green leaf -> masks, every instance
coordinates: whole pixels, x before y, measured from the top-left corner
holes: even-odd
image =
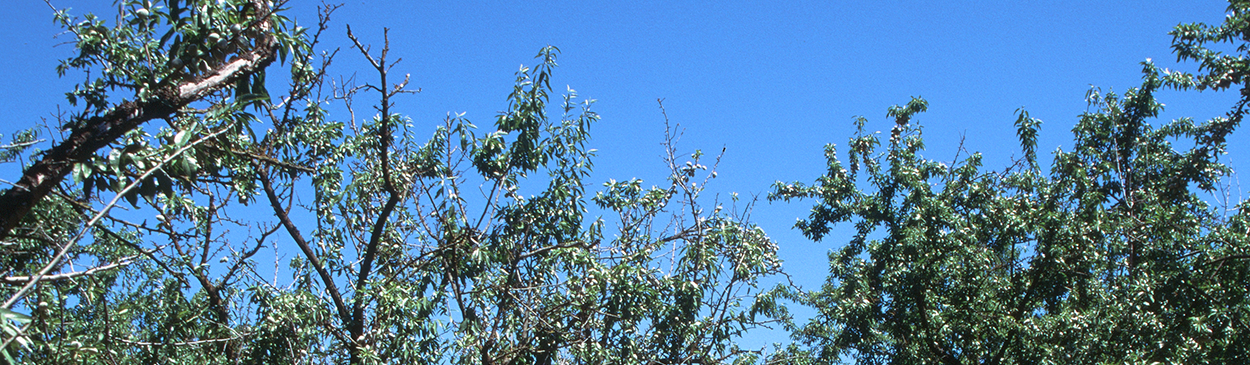
[[[77,183],[81,183],[84,181],[89,180],[92,176],[93,171],[91,167],[88,163],[76,163],[74,167],[72,175],[73,179]]]
[[[5,308],[0,308],[0,319],[2,319],[7,323],[10,321],[19,323],[19,324],[23,325],[31,321],[31,317],[27,315],[13,311],[9,309]],[[13,330],[9,327],[5,327],[6,333],[12,335],[17,332],[6,332]]]
[[[246,105],[251,104],[258,101],[268,101],[270,96],[266,93],[258,94],[247,94],[239,95],[236,99],[238,103]]]
[[[179,132],[175,135],[174,142],[174,146],[180,148],[187,145],[191,138],[191,133],[185,130]]]
[[[132,189],[125,194],[124,197],[128,203],[132,205],[133,208],[138,208],[138,205],[137,205],[139,197],[139,192]]]

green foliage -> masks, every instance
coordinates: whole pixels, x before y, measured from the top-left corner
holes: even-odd
[[[18,132],[11,137],[11,142],[6,145],[0,146],[0,163],[13,162],[17,157],[21,153],[40,141],[37,141],[38,131],[34,128]]]
[[[85,105],[81,115],[88,116],[109,109],[110,91],[123,90],[133,92],[134,100],[167,97],[150,93],[163,85],[176,84],[213,71],[231,56],[255,47],[253,35],[248,32],[257,32],[256,22],[264,22],[276,30],[279,54],[284,62],[289,54],[295,53],[302,42],[303,29],[288,29],[289,20],[279,13],[269,14],[262,19],[256,19],[257,10],[250,0],[213,1],[201,0],[169,0],[162,4],[147,0],[124,0],[116,4],[124,11],[116,24],[110,26],[102,19],[90,13],[78,19],[64,10],[56,12],[55,20],[75,36],[79,54],[64,61],[56,67],[58,74],[63,75],[72,69],[91,70],[87,80],[65,95],[73,106],[82,101]],[[236,91],[241,102],[260,100],[268,96],[264,86],[264,71],[239,81]]]
[[[700,193],[715,174],[695,152],[689,162],[679,161],[670,137],[668,147],[671,175],[663,187],[644,188],[640,180],[607,183],[602,192],[590,193],[584,181],[593,168],[589,128],[600,117],[571,88],[552,106],[550,84],[559,50],[543,47],[534,67],[521,68],[490,133],[482,133],[462,114],[447,117],[428,139],[417,138],[413,120],[388,111],[407,83],[388,84],[385,51],[376,58],[348,31],[358,50],[376,67],[381,84],[324,86],[324,71],[334,54],[313,52],[331,7],[314,33],[289,24],[279,13],[265,17],[290,62],[290,86],[281,93],[268,91],[264,69],[181,110],[163,126],[140,126],[74,167],[63,193],[44,200],[18,228],[12,255],[4,255],[6,271],[20,276],[50,270],[44,279],[14,280],[13,286],[38,281],[29,293],[11,291],[14,313],[32,312],[27,328],[7,335],[28,347],[5,349],[19,361],[46,363],[454,363],[458,364],[653,363],[709,363],[753,359],[757,352],[733,345],[736,337],[772,318],[753,309],[757,280],[780,271],[776,243],[734,209],[704,208]],[[214,72],[219,62],[249,45],[241,35],[256,28],[252,2],[125,1],[119,25],[86,15],[80,22],[59,11],[56,18],[76,36],[80,52],[57,70],[82,69],[95,76],[68,95],[71,104],[86,101],[83,111],[63,123],[77,129],[81,119],[107,112],[120,96],[161,101],[147,90]],[[379,91],[378,114],[358,120],[353,104],[365,97],[360,91]],[[272,270],[256,254],[273,250]],[[590,209],[600,209],[612,218],[589,217]],[[130,211],[107,210],[122,201]]]
[[[82,70],[88,77],[66,96],[82,109],[59,122],[76,131],[127,101],[168,102],[161,90],[212,74],[227,60],[260,46],[256,31],[272,35],[291,82],[282,91],[266,82],[268,70],[255,70],[227,87],[202,96],[160,124],[131,129],[88,158],[73,159],[72,179],[37,204],[0,247],[3,354],[7,363],[300,363],[595,364],[830,363],[852,358],[865,363],[986,363],[1237,362],[1247,351],[1249,208],[1212,207],[1204,200],[1230,171],[1219,159],[1248,102],[1246,56],[1214,52],[1220,42],[1250,48],[1250,22],[1245,4],[1235,1],[1223,26],[1181,25],[1172,33],[1178,58],[1200,62],[1198,75],[1143,65],[1143,84],[1122,94],[1091,90],[1070,151],[1058,150],[1049,166],[1039,162],[1036,147],[1040,122],[1021,109],[1015,122],[1024,157],[1006,170],[985,171],[978,153],[946,163],[926,159],[918,117],[929,105],[919,97],[887,111],[894,124],[887,141],[868,131],[860,117],[843,161],[832,144],[826,148],[827,172],[814,183],[777,183],[771,200],[815,199],[811,214],[795,226],[814,241],[828,238],[840,222],[854,225],[847,245],[831,252],[828,281],[816,291],[781,286],[761,293],[761,279],[781,272],[776,243],[732,201],[722,203],[702,195],[718,173],[701,151],[679,155],[671,127],[664,144],[669,177],[655,186],[634,178],[587,185],[595,152],[589,146],[591,127],[600,117],[570,88],[553,102],[551,84],[559,49],[542,47],[535,66],[518,69],[506,106],[484,133],[463,114],[449,114],[427,139],[413,119],[390,111],[408,83],[389,80],[386,50],[374,55],[349,31],[348,36],[377,72],[378,84],[325,86],[325,69],[336,53],[316,51],[332,6],[311,32],[251,1],[126,1],[116,23],[58,12],[55,19],[73,34],[79,54],[61,63],[57,71]],[[1163,106],[1153,96],[1161,88],[1221,90],[1242,84],[1242,99],[1224,118],[1151,124]],[[739,346],[736,341],[753,328],[780,321],[798,341],[772,355]],[[39,140],[28,130],[0,149],[0,161],[11,161]],[[816,309],[809,323],[790,324],[785,300]],[[373,109],[356,106],[376,90]]]
[[[1153,96],[1160,87],[1225,89],[1230,78],[1241,84],[1241,56],[1222,55],[1202,47],[1209,42],[1238,42],[1241,53],[1247,50],[1245,7],[1235,3],[1224,26],[1182,25],[1174,32],[1179,57],[1198,61],[1211,74],[1197,77],[1144,64],[1143,84],[1120,95],[1092,90],[1087,97],[1091,111],[1083,114],[1074,129],[1072,151],[1056,151],[1048,173],[1041,170],[1035,155],[1038,122],[1022,110],[1016,123],[1025,158],[1004,171],[984,172],[979,153],[949,165],[924,158],[920,127],[911,119],[927,105],[920,98],[889,110],[896,124],[886,145],[860,126],[849,144],[846,170],[831,144],[827,149],[828,172],[813,185],[777,183],[771,199],[817,199],[810,216],[795,226],[812,239],[822,240],[836,223],[851,222],[856,232],[847,245],[830,253],[830,276],[819,290],[783,290],[777,294],[818,310],[813,320],[795,327],[796,345],[776,357],[827,364],[849,358],[862,363],[1225,363],[1242,361],[1250,345],[1246,324],[1250,313],[1245,288],[1250,287],[1245,221],[1249,212],[1240,204],[1227,215],[1201,198],[1217,189],[1220,177],[1231,171],[1217,159],[1225,153],[1227,137],[1241,121],[1247,93],[1228,115],[1200,124],[1184,118],[1156,126],[1149,123],[1163,107]]]
[[[31,322],[31,318],[27,315],[15,312],[5,308],[0,308],[0,324],[0,329],[7,341],[12,341],[24,349],[29,350],[29,341],[23,332],[22,328],[27,324]],[[9,351],[8,342],[4,346],[0,346],[0,354],[8,364],[16,362],[13,356]]]

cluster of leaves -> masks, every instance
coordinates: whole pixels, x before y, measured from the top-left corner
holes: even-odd
[[[18,337],[35,345],[19,359],[32,362],[63,363],[136,361],[161,362],[172,357],[195,362],[220,362],[237,357],[241,347],[222,339],[240,338],[248,324],[234,319],[247,313],[239,303],[247,281],[239,279],[255,264],[247,259],[258,252],[264,237],[245,247],[230,244],[229,225],[252,228],[227,216],[226,203],[237,198],[243,202],[256,194],[252,166],[260,155],[250,152],[282,143],[267,143],[250,128],[259,119],[244,109],[268,101],[262,68],[225,88],[206,87],[210,91],[165,120],[166,126],[129,129],[100,152],[73,164],[72,183],[61,186],[6,236],[16,253],[6,267],[6,283],[6,307],[23,308],[34,318]],[[56,70],[82,69],[89,79],[67,95],[72,105],[87,100],[83,110],[61,120],[74,141],[89,120],[107,119],[112,110],[130,105],[171,103],[168,95],[153,91],[190,86],[194,80],[229,77],[224,64],[248,53],[268,36],[276,40],[278,55],[296,55],[291,63],[293,83],[284,102],[304,101],[316,78],[309,39],[286,18],[248,1],[169,1],[159,5],[146,1],[120,1],[119,24],[111,27],[92,15],[78,19],[61,10],[55,16],[75,37],[79,54],[63,62]],[[287,121],[282,125],[303,125],[329,129],[316,121],[292,117],[292,104],[264,110],[269,117]],[[120,201],[127,201],[137,214],[108,213]],[[206,36],[231,33],[228,41],[205,42]],[[268,161],[292,167],[296,162],[282,163],[283,156]],[[188,67],[178,60],[195,60],[199,67]]]
[[[668,187],[643,190],[640,180],[607,183],[604,191],[589,199],[583,179],[591,172],[593,151],[585,147],[591,124],[599,117],[589,109],[593,101],[579,101],[571,89],[564,95],[558,122],[548,120],[549,82],[558,51],[552,46],[541,50],[537,67],[519,69],[508,109],[496,118],[497,131],[481,135],[463,115],[451,116],[424,144],[411,143],[408,121],[394,116],[361,125],[343,145],[344,156],[376,156],[386,142],[375,133],[395,126],[402,130],[387,158],[348,158],[343,160],[346,179],[335,173],[316,179],[318,215],[313,241],[330,273],[363,279],[354,287],[351,324],[365,326],[349,336],[363,336],[362,346],[347,351],[357,361],[488,364],[719,362],[748,353],[730,341],[758,323],[748,314],[752,287],[759,277],[779,271],[775,244],[757,227],[718,209],[708,213],[698,207],[700,187],[692,181],[700,153],[687,168],[673,168]],[[364,277],[356,267],[336,266],[374,250],[374,276]],[[586,216],[589,201],[621,218],[616,225]],[[527,181],[546,185],[530,196],[521,195]],[[313,275],[315,262],[301,261],[300,274]],[[604,238],[606,226],[620,229],[615,238]],[[479,186],[480,197],[464,190],[464,186]],[[394,194],[395,204],[381,204]],[[363,317],[353,308],[367,308]]]
[[[817,199],[811,215],[796,227],[813,240],[824,239],[839,222],[855,225],[849,243],[830,254],[830,277],[817,291],[786,287],[760,293],[761,278],[781,273],[776,244],[738,208],[702,197],[716,167],[697,150],[686,159],[676,152],[674,128],[666,136],[667,181],[650,188],[639,179],[610,180],[598,192],[586,188],[595,151],[586,146],[598,115],[571,89],[551,103],[558,49],[543,47],[534,67],[521,68],[490,133],[481,131],[462,114],[449,115],[428,139],[417,138],[413,120],[391,110],[409,82],[390,79],[389,44],[374,54],[348,28],[348,37],[378,75],[378,84],[329,84],[324,76],[336,52],[315,52],[334,7],[323,9],[317,29],[300,29],[265,2],[230,0],[125,0],[113,27],[97,17],[74,18],[62,11],[55,18],[75,35],[79,52],[57,70],[84,69],[88,79],[66,96],[84,109],[61,120],[73,140],[87,129],[124,127],[98,151],[68,161],[67,179],[35,206],[12,231],[2,232],[0,353],[8,363],[312,363],[600,364],[831,363],[853,358],[864,363],[991,363],[1232,362],[1244,357],[1248,347],[1250,209],[1240,205],[1222,212],[1205,201],[1229,171],[1219,160],[1250,99],[1246,56],[1217,53],[1211,45],[1232,42],[1242,54],[1250,45],[1250,4],[1234,1],[1223,26],[1181,25],[1173,32],[1178,58],[1200,62],[1201,75],[1164,70],[1145,62],[1143,84],[1120,95],[1091,90],[1070,151],[1057,151],[1047,172],[1037,160],[1038,121],[1021,111],[1016,123],[1024,157],[1006,171],[986,172],[977,153],[947,164],[924,158],[920,125],[912,119],[928,107],[921,98],[888,110],[896,125],[884,142],[860,120],[843,161],[827,146],[828,170],[815,184],[777,183],[772,200]],[[1187,118],[1152,126],[1162,106],[1153,96],[1161,88],[1222,90],[1240,84],[1243,97],[1225,117],[1198,124]],[[289,70],[285,91],[269,94],[264,61],[223,87],[204,82],[229,73],[227,63],[270,48]],[[797,342],[770,354],[736,345],[745,332],[774,321],[789,325]],[[151,116],[138,124],[101,123],[119,110],[152,111],[183,87],[192,90],[169,117]],[[39,141],[27,131],[0,149],[0,161],[8,161]],[[790,323],[785,299],[817,310],[809,323]],[[376,91],[370,114],[358,117],[355,105]],[[272,251],[272,270],[260,263]]]
[[[759,352],[735,347],[733,339],[765,321],[750,312],[758,278],[780,271],[775,242],[732,209],[703,209],[700,194],[715,171],[699,163],[702,153],[681,165],[670,138],[668,160],[672,173],[665,188],[644,189],[641,181],[609,182],[601,193],[589,194],[583,181],[591,172],[593,152],[586,144],[596,115],[570,88],[558,106],[549,105],[558,49],[544,47],[534,68],[522,68],[492,133],[482,133],[462,114],[448,117],[427,141],[414,137],[412,120],[389,110],[408,83],[388,81],[387,47],[373,55],[348,31],[356,49],[376,68],[379,84],[325,86],[324,70],[336,53],[313,53],[333,9],[324,9],[321,26],[308,33],[276,13],[258,12],[256,1],[167,1],[162,4],[125,0],[116,26],[90,16],[79,21],[60,11],[56,16],[77,38],[80,52],[57,70],[79,68],[99,74],[69,94],[70,102],[88,101],[83,111],[64,120],[70,131],[124,103],[114,95],[130,93],[137,100],[161,103],[160,87],[217,74],[227,59],[260,41],[248,32],[266,28],[278,42],[277,52],[290,62],[290,83],[283,93],[269,94],[263,68],[180,109],[161,126],[146,125],[127,131],[100,151],[74,164],[69,180],[39,204],[6,238],[16,243],[5,257],[6,340],[16,341],[11,362],[68,363],[99,362],[281,363],[308,362],[515,364],[598,363],[709,363],[751,358]],[[354,105],[371,90],[380,93],[373,117],[358,118]],[[256,259],[272,249],[275,268],[266,270]],[[620,219],[618,223],[586,215],[593,208]],[[347,115],[335,117],[323,106],[335,104]],[[126,202],[129,212],[109,210]]]
[[[1207,76],[1163,70],[1146,61],[1142,85],[1119,95],[1092,90],[1088,96],[1090,108],[1074,126],[1072,151],[1056,151],[1048,173],[1036,161],[1037,121],[1021,110],[1016,125],[1025,157],[1003,172],[982,171],[981,154],[973,154],[949,165],[920,157],[924,148],[919,125],[911,119],[928,106],[921,98],[889,110],[896,123],[886,143],[864,130],[861,118],[844,162],[837,158],[834,146],[827,146],[828,170],[814,185],[777,183],[771,199],[817,199],[810,216],[795,226],[810,238],[820,240],[839,222],[853,223],[856,232],[846,246],[830,253],[830,277],[818,291],[787,290],[777,293],[818,310],[812,321],[794,327],[797,343],[779,356],[798,362],[828,363],[850,358],[862,363],[1026,364],[1045,363],[1222,363],[1244,361],[1250,338],[1250,256],[1249,208],[1213,207],[1202,198],[1218,192],[1220,177],[1231,171],[1218,161],[1226,148],[1226,138],[1242,120],[1250,89],[1243,85],[1241,100],[1227,115],[1200,124],[1183,118],[1156,126],[1149,123],[1163,107],[1153,96],[1161,87],[1219,89],[1242,83],[1246,70],[1244,55],[1226,55],[1207,49],[1212,43],[1231,42],[1245,53],[1250,40],[1247,4],[1235,2],[1223,26],[1181,25],[1175,32],[1178,57],[1199,61]]]
[[[278,54],[283,61],[305,42],[302,29],[287,28],[293,23],[280,13],[260,14],[266,9],[258,9],[254,2],[245,0],[195,1],[169,0],[162,4],[147,0],[118,1],[119,20],[112,26],[93,14],[75,17],[66,10],[56,10],[55,20],[74,36],[79,54],[63,61],[56,69],[60,76],[74,69],[86,71],[87,80],[65,95],[73,106],[84,101],[84,116],[109,110],[111,92],[122,90],[132,92],[135,100],[168,97],[164,95],[151,95],[163,85],[175,84],[213,72],[232,57],[255,48],[258,38],[255,34],[264,28],[273,27]],[[241,81],[236,90],[244,94],[256,93],[264,97],[264,74],[262,70]]]
[[[10,143],[0,147],[0,163],[12,162],[16,160],[20,153],[26,150],[31,146],[39,142],[37,139],[38,131],[32,128],[27,130],[21,131],[13,135]]]

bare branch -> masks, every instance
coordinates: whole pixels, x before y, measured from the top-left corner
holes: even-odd
[[[30,276],[16,276],[0,277],[0,283],[15,285],[27,284],[33,280],[41,282],[57,281],[92,275],[96,273],[130,265],[137,256],[129,256],[118,262],[81,271],[49,275],[46,275],[38,278]]]
[[[330,295],[333,302],[342,320],[346,323],[350,323],[351,318],[339,291],[333,279],[304,237],[299,230],[291,220],[287,212],[281,205],[281,201],[276,194],[268,171],[264,168],[256,168],[264,191],[276,216],[300,249],[309,263],[318,274]]]
[[[28,291],[54,268],[58,265],[71,248],[84,237],[88,230],[94,226],[101,219],[126,195],[132,190],[138,187],[141,182],[156,171],[161,169],[172,160],[191,148],[227,131],[230,128],[224,128],[213,133],[207,135],[184,146],[168,156],[148,170],[117,193],[115,197],[87,222],[75,237],[63,244],[56,255],[30,281],[14,294],[3,304],[3,308],[10,308]]]

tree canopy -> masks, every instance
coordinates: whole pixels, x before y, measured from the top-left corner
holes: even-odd
[[[491,127],[480,128],[462,114],[449,114],[431,136],[422,136],[413,120],[394,111],[411,80],[397,75],[386,31],[375,48],[346,28],[350,43],[339,51],[323,44],[335,6],[323,7],[317,25],[302,27],[284,15],[283,4],[251,0],[123,0],[116,21],[58,11],[54,19],[73,35],[77,53],[56,68],[88,77],[66,95],[72,111],[56,121],[64,133],[44,149],[35,130],[17,131],[0,151],[0,161],[23,164],[23,175],[0,195],[0,291],[3,295],[0,353],[8,363],[247,363],[664,364],[987,363],[1238,362],[1250,351],[1250,210],[1239,202],[1213,205],[1211,197],[1232,171],[1220,161],[1250,102],[1250,3],[1232,1],[1223,25],[1183,24],[1172,31],[1177,58],[1198,63],[1196,74],[1142,63],[1142,84],[1121,94],[1092,89],[1086,98],[1091,108],[1077,120],[1070,150],[1057,150],[1048,164],[1036,149],[1041,122],[1020,109],[1016,123],[1023,156],[1003,169],[987,169],[976,152],[947,163],[926,158],[919,119],[929,103],[919,97],[887,111],[895,124],[884,141],[859,118],[847,147],[826,146],[827,170],[813,183],[775,183],[771,201],[812,200],[811,213],[794,227],[816,242],[835,241],[824,286],[806,289],[786,282],[776,242],[750,216],[751,201],[721,201],[705,189],[717,176],[718,155],[677,153],[678,129],[662,111],[667,179],[651,185],[635,178],[589,182],[595,151],[587,145],[598,114],[573,89],[553,90],[559,48],[540,48],[531,66],[520,68]],[[1240,90],[1241,98],[1224,116],[1200,123],[1187,118],[1160,123],[1157,90]],[[326,68],[343,56],[364,59],[368,81],[332,82]],[[791,332],[772,349],[742,346],[742,336],[768,326]],[[851,238],[832,235],[838,223],[855,227]],[[791,315],[798,306],[815,311],[809,319]]]
[[[1244,361],[1248,347],[1248,225],[1249,212],[1244,205],[1214,206],[1207,201],[1230,170],[1220,162],[1228,138],[1245,116],[1250,90],[1242,81],[1247,71],[1243,55],[1227,55],[1212,49],[1220,43],[1231,43],[1244,53],[1250,40],[1247,3],[1233,3],[1225,25],[1185,24],[1172,31],[1177,58],[1199,62],[1201,74],[1159,69],[1148,61],[1143,64],[1143,84],[1120,95],[1095,89],[1086,94],[1090,107],[1073,129],[1072,151],[1057,150],[1047,172],[1037,158],[1036,139],[1040,122],[1021,110],[1015,123],[1024,156],[1003,170],[986,171],[977,152],[947,164],[924,158],[920,126],[914,119],[929,106],[922,98],[888,109],[896,124],[886,142],[859,126],[841,161],[833,145],[827,146],[828,171],[813,184],[776,183],[771,199],[816,199],[809,217],[795,224],[807,237],[821,241],[837,223],[853,223],[856,232],[846,245],[830,254],[831,274],[820,290],[782,291],[781,295],[818,310],[812,321],[793,327],[799,344],[790,348],[791,355],[821,363],[850,358],[866,364],[891,363],[1220,363]],[[1163,106],[1154,96],[1160,88],[1219,90],[1240,86],[1241,100],[1224,116],[1200,123],[1187,118],[1151,125]]]

